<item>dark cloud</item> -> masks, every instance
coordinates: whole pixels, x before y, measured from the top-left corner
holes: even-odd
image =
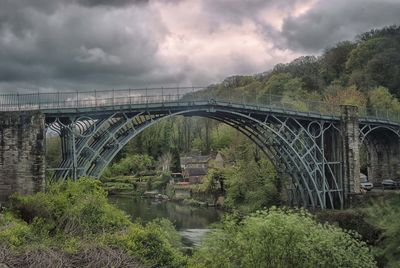
[[[77,4],[78,3],[82,5],[91,7],[98,6],[117,6],[136,5],[141,5],[146,4],[150,1],[148,0],[77,0]]]
[[[294,51],[306,51],[316,53],[325,47],[369,29],[399,22],[400,7],[398,1],[347,0],[321,1],[300,17],[293,16],[300,5],[305,5],[310,1],[296,0],[186,0],[7,0],[0,0],[0,91],[19,89],[37,90],[72,89],[97,89],[168,85],[204,85],[216,82],[230,75],[265,71],[280,61],[288,61],[299,55]],[[277,26],[284,19],[282,30]]]
[[[400,24],[400,2],[397,0],[344,0],[326,1],[320,0],[315,6],[306,13],[298,17],[288,17],[284,22],[281,34],[285,39],[287,47],[291,49],[315,53],[336,43],[343,40],[352,40],[354,36],[363,32],[368,31],[372,28],[377,28],[388,25],[396,24]]]
[[[155,10],[152,10],[145,6],[107,10],[101,7],[95,8],[89,8],[74,4],[66,4],[61,1],[37,1],[34,6],[27,3],[17,6],[14,1],[1,1],[0,20],[0,81],[9,87],[25,85],[31,87],[54,87],[67,85],[81,88],[106,87],[115,84],[122,86],[129,84],[139,84],[151,79],[150,75],[154,70],[165,67],[156,57],[159,45],[165,37],[167,32]],[[90,1],[92,5],[97,4],[101,6],[102,1]],[[48,6],[44,3],[53,3]],[[89,0],[84,2],[89,5]],[[115,1],[121,3],[127,1]]]
[[[303,0],[251,0],[240,1],[222,0],[217,1],[213,0],[202,0],[204,12],[217,21],[239,24],[243,23],[244,20],[251,20],[262,25],[268,25],[268,18],[265,17],[265,11],[273,9],[283,13],[290,14],[298,3],[302,2]]]

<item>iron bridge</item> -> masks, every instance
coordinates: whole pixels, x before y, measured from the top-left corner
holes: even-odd
[[[98,178],[122,148],[131,140],[147,128],[162,120],[176,116],[198,116],[213,119],[229,125],[244,134],[261,149],[273,164],[278,172],[287,178],[288,198],[293,205],[315,208],[344,208],[349,193],[357,192],[357,163],[357,159],[349,159],[349,150],[353,155],[358,148],[358,134],[360,143],[372,144],[377,147],[376,137],[370,139],[371,133],[389,133],[386,137],[400,137],[399,117],[390,113],[373,111],[360,111],[354,114],[350,113],[347,106],[340,107],[321,102],[316,102],[303,100],[287,101],[281,96],[269,95],[267,100],[262,103],[252,102],[248,96],[211,95],[215,92],[207,88],[185,88],[133,89],[103,91],[12,94],[0,96],[0,110],[7,111],[40,110],[45,116],[47,129],[61,137],[62,161],[53,176],[62,179],[89,176]],[[356,115],[357,132],[350,134],[352,115]],[[351,135],[357,135],[356,140],[352,140]]]

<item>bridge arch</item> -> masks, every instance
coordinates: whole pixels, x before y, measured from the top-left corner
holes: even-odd
[[[295,118],[286,116],[254,114],[227,107],[220,107],[214,103],[210,105],[165,111],[129,111],[112,113],[97,119],[83,118],[73,118],[65,121],[60,125],[60,119],[56,119],[50,127],[58,132],[63,140],[63,161],[55,175],[61,178],[87,176],[99,177],[105,168],[122,148],[132,139],[147,128],[157,123],[161,120],[180,115],[187,116],[199,116],[214,119],[227,124],[242,132],[259,147],[273,163],[277,170],[290,176],[293,187],[292,196],[295,204],[316,208],[335,208],[343,206],[343,198],[341,192],[340,184],[330,166],[325,164],[326,161],[323,150],[316,140],[318,133],[324,131],[321,124],[304,124]]]
[[[400,159],[400,129],[397,127],[388,125],[370,124],[361,125],[360,132],[360,139],[365,149],[364,153],[366,154],[364,161],[365,168],[370,181],[378,185],[383,179],[398,179],[399,175],[397,171],[400,167],[399,163]]]

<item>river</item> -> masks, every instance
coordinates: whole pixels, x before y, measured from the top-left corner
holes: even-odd
[[[151,199],[144,199],[136,197],[123,195],[115,195],[109,197],[111,202],[131,216],[132,221],[140,219],[143,224],[157,218],[167,218],[173,223],[180,234],[181,233],[183,245],[187,247],[199,246],[202,237],[209,231],[210,225],[219,221],[223,213],[219,209],[204,207],[194,207],[169,201],[159,201]]]

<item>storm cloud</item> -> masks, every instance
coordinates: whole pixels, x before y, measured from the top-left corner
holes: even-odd
[[[400,5],[397,1],[364,1],[268,0],[227,1],[199,0],[118,0],[114,1],[98,0],[0,0],[0,91],[78,90],[136,87],[205,85],[217,82],[228,76],[236,74],[250,74],[266,71],[278,62],[287,62],[305,53],[318,54],[326,47],[344,39],[351,39],[360,32],[385,25],[399,23]]]
[[[396,24],[400,24],[400,2],[397,0],[372,1],[367,0],[336,0],[334,1],[321,1],[317,3],[306,13],[298,17],[289,17],[284,20],[282,32],[282,36],[285,38],[287,47],[291,49],[314,53],[322,49],[333,45],[339,41],[346,40],[352,40],[355,35],[368,31],[373,28],[379,28],[385,26]]]

